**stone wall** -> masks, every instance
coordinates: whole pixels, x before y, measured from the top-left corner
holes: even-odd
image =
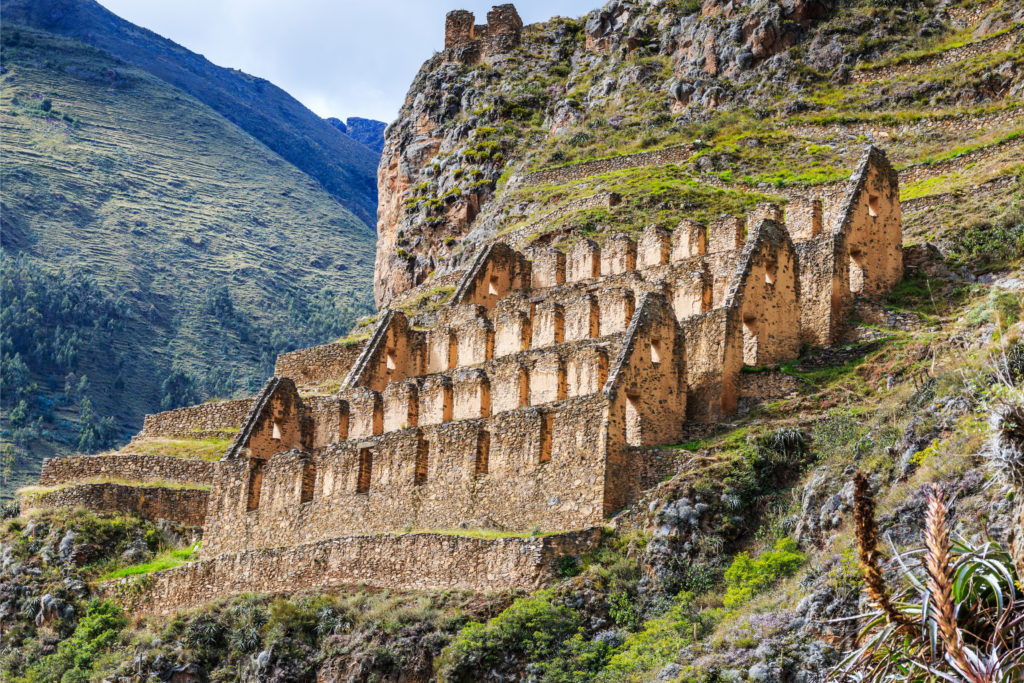
[[[1002,33],[960,46],[951,48],[931,55],[927,55],[908,63],[854,71],[851,78],[855,82],[882,81],[890,82],[902,77],[921,73],[935,68],[980,56],[987,56],[1010,49],[1024,35],[1024,26],[1015,26]]]
[[[1017,150],[1024,150],[1024,135],[1019,135],[1015,137],[1005,138],[999,142],[971,150],[952,158],[932,163],[922,163],[909,166],[899,170],[899,179],[901,183],[909,183],[946,174],[952,171],[960,171],[970,165],[975,165],[996,157],[1005,153]]]
[[[507,411],[488,417],[425,425],[336,443],[309,456],[299,451],[279,453],[266,460],[242,459],[221,463],[216,476],[203,543],[211,553],[234,552],[248,548],[281,546],[324,539],[345,533],[396,531],[404,528],[444,529],[461,527],[554,531],[598,525],[604,517],[605,439],[609,401],[602,395]],[[311,459],[316,481],[303,501],[303,474],[307,456]]]
[[[687,143],[660,149],[577,163],[560,167],[540,170],[510,179],[508,188],[525,186],[567,183],[594,175],[631,168],[650,166],[659,166],[687,161],[699,148]]]
[[[275,376],[291,378],[298,386],[317,384],[333,380],[339,383],[345,378],[358,357],[366,340],[349,343],[332,343],[294,351],[278,355],[274,372]]]
[[[473,12],[462,10],[451,11],[446,16],[444,49],[448,59],[469,64],[475,63],[481,59],[506,54],[520,45],[523,23],[512,3],[493,6],[487,14],[487,24],[476,25]]]
[[[306,589],[333,589],[360,584],[376,588],[411,590],[439,590],[448,589],[481,591],[536,590],[556,576],[559,560],[565,556],[580,556],[600,539],[601,529],[586,530],[549,536],[484,539],[444,534],[420,534],[347,536],[289,548],[252,550],[235,554],[225,554],[149,575],[153,585],[142,594],[134,590],[134,579],[122,579],[100,584],[98,591],[103,596],[118,599],[134,613],[169,613],[198,606],[209,600],[248,592],[289,593]]]
[[[116,478],[140,482],[164,481],[208,485],[212,483],[216,464],[212,462],[162,456],[131,454],[115,454],[111,455],[93,455],[51,458],[44,461],[39,482],[41,486],[50,486],[99,478]]]
[[[145,416],[143,429],[137,437],[163,437],[187,439],[192,438],[202,438],[202,434],[224,430],[231,430],[239,428],[251,408],[252,399],[240,399],[200,404]]]
[[[563,217],[588,208],[611,208],[618,204],[621,198],[618,194],[610,192],[604,192],[571,200],[564,205],[543,214],[521,227],[500,235],[496,239],[509,245],[516,249],[525,249],[529,243],[536,245],[543,245],[549,243],[554,235],[550,234],[537,235],[537,233],[549,233],[545,228],[555,223]],[[536,235],[537,239],[533,240]]]
[[[165,519],[190,526],[203,526],[209,492],[203,489],[175,489],[156,487],[133,486],[109,483],[86,483],[59,488],[49,492],[23,494],[21,502],[23,512],[34,509],[62,507],[67,508],[83,507],[94,512],[131,512],[149,520]]]

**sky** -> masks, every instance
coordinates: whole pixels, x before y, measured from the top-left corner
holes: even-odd
[[[451,9],[467,9],[475,12],[477,23],[485,23],[487,9],[501,1],[453,0],[99,0],[100,4],[121,17],[164,36],[203,56],[219,66],[236,68],[275,83],[322,117],[360,116],[389,122],[396,117],[406,92],[421,64],[443,46],[444,16]],[[604,4],[604,0],[520,0],[514,3],[525,24],[544,20],[556,15],[579,17]]]

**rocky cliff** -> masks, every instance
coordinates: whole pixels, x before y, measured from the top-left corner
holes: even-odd
[[[780,3],[761,0],[651,2],[616,0],[578,20],[560,18],[524,27],[518,44],[480,47],[452,44],[432,56],[418,72],[397,120],[388,129],[378,175],[379,195],[375,295],[378,306],[387,305],[403,292],[460,264],[466,251],[463,239],[478,227],[488,236],[503,228],[484,219],[491,213],[515,217],[520,196],[507,192],[523,172],[573,161],[658,147],[674,142],[727,143],[694,156],[686,169],[700,173],[732,171],[732,180],[746,174],[756,179],[745,189],[770,190],[779,186],[842,177],[841,167],[852,164],[853,149],[800,146],[797,140],[748,140],[738,149],[730,134],[809,115],[844,114],[855,99],[872,111],[929,102],[964,105],[1004,97],[1019,80],[1020,66],[1008,62],[999,73],[977,74],[977,81],[886,84],[839,95],[870,67],[894,54],[995,33],[1020,20],[1021,9],[1008,6],[967,27],[974,15],[950,3],[912,2],[896,8],[860,0],[790,0]],[[780,177],[779,167],[809,166],[832,166],[829,177]],[[788,154],[776,154],[776,168],[767,173],[765,153],[784,141],[791,146]],[[484,209],[498,195],[503,207]]]

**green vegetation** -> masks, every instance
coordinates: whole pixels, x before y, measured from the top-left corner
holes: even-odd
[[[99,581],[111,580],[131,576],[137,576],[172,568],[183,564],[196,558],[199,550],[199,544],[187,548],[169,549],[159,554],[151,561],[111,571],[99,577]]]
[[[219,460],[224,454],[231,443],[232,439],[228,438],[184,439],[178,439],[155,437],[134,440],[124,450],[132,453],[214,461]]]
[[[747,552],[739,552],[725,573],[726,590],[723,603],[727,607],[734,607],[750,599],[755,595],[769,588],[780,579],[792,575],[806,562],[806,556],[798,550],[795,542],[790,537],[778,540],[772,549],[764,552],[752,559]]]
[[[25,683],[49,681],[60,681],[64,683],[86,683],[91,680],[94,665],[101,663],[104,657],[122,638],[122,630],[128,622],[120,608],[109,601],[94,600],[88,604],[85,616],[79,620],[73,634],[58,645],[56,653],[44,657],[35,665],[29,668],[24,679]]]
[[[335,339],[372,308],[373,232],[306,176],[208,107],[148,74],[83,43],[5,22],[0,37],[6,82],[0,97],[4,200],[4,257],[0,269],[0,353],[3,411],[0,439],[13,453],[0,494],[4,498],[35,477],[42,457],[110,447],[136,429],[145,413],[211,397],[255,391],[272,369],[276,353]]]
[[[51,486],[29,486],[18,489],[17,494],[30,497],[37,496],[67,488],[71,486],[91,484],[101,484],[105,483],[147,488],[153,488],[209,490],[210,486],[206,484],[162,480],[140,481],[116,477],[103,476],[83,479],[75,482]]]

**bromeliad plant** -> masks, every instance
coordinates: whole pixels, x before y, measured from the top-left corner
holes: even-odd
[[[832,680],[845,682],[970,683],[1007,683],[1024,681],[1024,599],[1009,552],[991,541],[975,545],[962,538],[952,539],[948,527],[948,506],[938,486],[928,492],[924,549],[895,556],[907,585],[894,594],[889,588],[881,570],[874,510],[875,503],[866,477],[860,472],[855,476],[855,522],[866,593],[875,610],[862,616],[866,622],[859,639],[860,647],[849,654],[832,673]]]

